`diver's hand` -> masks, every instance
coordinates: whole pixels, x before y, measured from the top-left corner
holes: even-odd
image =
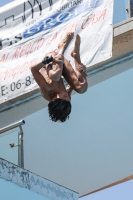
[[[53,57],[53,62],[62,63],[64,63],[64,58],[63,60],[62,56],[58,55]]]
[[[80,65],[79,63],[78,70],[80,72],[82,72],[86,74],[86,67],[82,62]]]
[[[81,63],[78,68],[78,70],[79,72],[84,74],[87,75],[86,68],[86,66],[82,63]]]

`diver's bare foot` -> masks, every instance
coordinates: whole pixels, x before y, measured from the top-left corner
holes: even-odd
[[[79,64],[81,63],[80,56],[80,37],[77,33],[75,41],[74,48],[71,53],[71,56],[75,59],[76,59]]]
[[[72,39],[73,39],[74,33],[72,32],[67,33],[66,35],[58,45],[59,53],[62,54],[64,53]]]

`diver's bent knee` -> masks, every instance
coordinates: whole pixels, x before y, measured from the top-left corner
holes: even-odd
[[[86,92],[88,88],[88,83],[87,85],[81,86],[75,89],[77,93],[82,94]]]
[[[77,93],[82,94],[86,92],[87,91],[87,87],[86,89],[78,90],[76,90]]]

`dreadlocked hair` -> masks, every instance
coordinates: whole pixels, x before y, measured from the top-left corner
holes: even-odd
[[[64,122],[68,119],[69,119],[69,115],[71,112],[71,103],[69,101],[62,99],[59,98],[54,101],[51,101],[48,105],[48,110],[50,119],[55,122],[57,121]]]

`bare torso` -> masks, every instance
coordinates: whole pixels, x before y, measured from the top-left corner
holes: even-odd
[[[57,96],[58,93],[62,91],[66,92],[66,89],[63,82],[63,80],[61,77],[59,81],[52,81],[49,77],[45,68],[42,68],[41,71],[41,73],[45,80],[43,81],[46,81],[47,84],[43,84],[45,83],[42,81],[40,87],[40,91],[42,95],[46,100],[51,101],[51,99],[52,99]]]
[[[42,95],[46,100],[51,101],[51,99],[52,99],[57,96],[58,93],[62,92],[66,92],[66,90],[62,77],[61,77],[59,81],[53,81],[49,78],[48,73],[49,69],[47,68],[42,68],[41,71],[42,76],[44,77],[44,81],[42,81],[40,87],[40,91]],[[64,58],[63,73],[62,71],[63,76],[67,82],[71,87],[73,89],[77,92],[80,93],[84,93],[87,89],[87,83],[88,82],[84,81],[80,83],[79,82],[76,74],[70,63],[68,62],[66,58]],[[47,55],[57,56],[58,58],[58,54],[55,52],[51,52]],[[45,83],[43,82],[46,81]]]

